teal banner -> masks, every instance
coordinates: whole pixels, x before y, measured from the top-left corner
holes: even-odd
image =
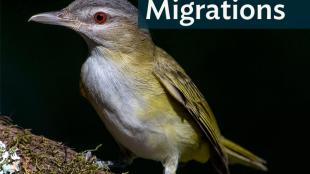
[[[310,29],[310,0],[226,0],[139,0],[139,26],[143,28],[199,28],[238,29]]]

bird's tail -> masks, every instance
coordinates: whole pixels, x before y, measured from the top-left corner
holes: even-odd
[[[221,141],[222,145],[223,144],[225,152],[228,154],[229,162],[231,164],[240,164],[251,167],[257,169],[261,170],[266,171],[268,170],[266,166],[265,167],[266,161],[261,158],[260,158],[249,151],[231,141],[227,139],[223,138]]]

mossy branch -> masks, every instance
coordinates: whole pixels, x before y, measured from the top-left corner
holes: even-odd
[[[111,174],[108,169],[103,169],[98,166],[96,157],[94,156],[87,157],[84,153],[79,153],[64,145],[62,143],[56,142],[42,136],[33,135],[30,130],[20,128],[20,127],[11,124],[8,118],[0,115],[0,142],[4,143],[7,149],[18,149],[17,153],[20,158],[19,169],[19,173],[32,174]],[[3,162],[0,166],[0,174],[3,166]],[[0,159],[1,162],[1,156]]]

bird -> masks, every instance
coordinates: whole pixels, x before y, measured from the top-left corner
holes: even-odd
[[[176,174],[179,163],[186,163],[190,161],[196,161],[203,164],[208,162],[212,163],[216,172],[220,174],[230,174],[229,164],[240,164],[267,172],[266,161],[249,151],[223,136],[213,113],[204,96],[185,71],[166,51],[154,44],[149,29],[138,27],[138,9],[127,0],[76,0],[60,11],[41,13],[33,16],[28,20],[40,23],[67,27],[80,34],[88,45],[89,55],[81,67],[80,80],[81,93],[89,102],[99,115],[105,126],[117,143],[129,153],[129,164],[137,157],[161,162],[164,174]]]

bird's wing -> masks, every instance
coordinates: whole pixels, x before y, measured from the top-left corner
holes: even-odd
[[[190,78],[175,60],[160,48],[155,51],[155,62],[153,71],[155,75],[171,95],[185,107],[204,133],[209,141],[214,152],[213,161],[217,170],[222,174],[229,174],[228,164],[228,160],[226,155],[223,151],[222,144],[221,146],[220,141],[221,135],[216,120],[208,104],[199,90],[195,85]]]

